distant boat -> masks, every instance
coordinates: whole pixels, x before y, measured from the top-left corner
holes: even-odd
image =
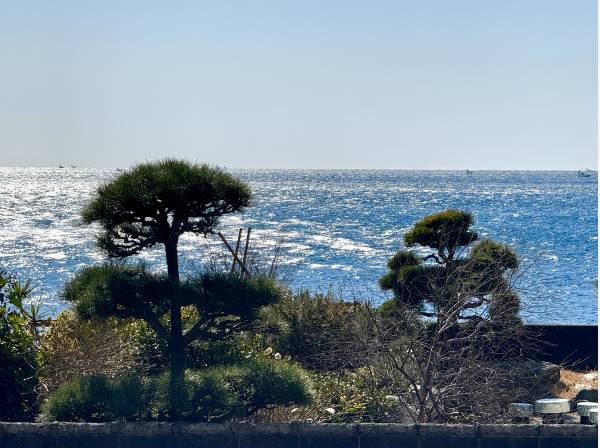
[[[465,171],[465,174],[473,174],[473,172],[468,169]]]
[[[65,167],[63,165],[59,165],[58,168],[62,168],[61,169]]]
[[[589,172],[586,172],[578,171],[577,175],[579,176],[577,177],[582,177],[587,178],[591,177],[590,170],[585,170]]]

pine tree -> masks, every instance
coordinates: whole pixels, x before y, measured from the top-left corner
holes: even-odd
[[[509,246],[487,239],[478,241],[478,234],[471,229],[474,222],[472,215],[467,212],[451,209],[425,217],[419,221],[404,235],[405,246],[412,249],[398,251],[388,262],[388,272],[379,280],[382,290],[391,290],[395,297],[388,303],[384,304],[383,309],[392,311],[396,306],[408,306],[416,308],[423,316],[442,317],[453,322],[481,319],[483,314],[491,321],[498,322],[505,320],[516,321],[519,308],[519,297],[513,290],[508,277],[519,265],[517,256]],[[422,255],[413,248],[426,248],[430,253]]]
[[[194,278],[180,279],[178,253],[178,242],[181,235],[187,232],[204,235],[212,233],[219,222],[221,216],[243,210],[250,205],[251,191],[246,184],[220,169],[178,160],[167,159],[162,161],[138,165],[98,189],[95,196],[83,211],[83,220],[88,224],[99,223],[102,230],[98,237],[98,245],[111,259],[122,259],[139,253],[156,245],[164,246],[167,275],[149,272],[143,265],[134,266],[118,261],[110,261],[101,265],[84,268],[64,287],[63,296],[74,303],[78,314],[84,318],[112,316],[143,319],[166,344],[170,361],[171,380],[170,391],[172,418],[176,418],[186,366],[186,347],[197,339],[217,339],[229,337],[249,326],[261,306],[276,302],[285,291],[273,279],[259,276],[248,278],[233,274],[204,273]],[[183,328],[182,307],[193,306],[197,312],[197,319],[188,329]]]

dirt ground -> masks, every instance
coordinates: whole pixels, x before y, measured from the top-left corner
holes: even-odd
[[[562,367],[558,384],[554,385],[551,391],[556,397],[573,399],[577,394],[577,393],[583,389],[598,389],[598,371],[577,372],[563,368]]]

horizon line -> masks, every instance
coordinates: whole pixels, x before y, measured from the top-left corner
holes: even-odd
[[[389,168],[367,167],[363,168],[347,167],[327,167],[323,168],[305,167],[301,168],[281,167],[233,167],[209,163],[205,164],[229,170],[246,170],[265,171],[270,170],[293,171],[459,171],[464,172],[469,171],[473,172],[500,171],[546,172],[570,172],[585,171],[598,172],[597,166],[593,169],[585,168],[564,168],[559,169],[555,168],[498,168],[494,169],[490,168]],[[58,169],[117,169],[126,170],[140,163],[147,163],[145,162],[135,162],[127,167],[111,166],[69,165],[0,165],[0,168],[35,168]],[[194,163],[205,163],[203,162],[191,162]]]

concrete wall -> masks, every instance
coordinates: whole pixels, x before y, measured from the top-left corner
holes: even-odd
[[[571,367],[578,369],[597,369],[598,365],[598,325],[526,325],[527,329],[538,335],[539,343],[539,349],[536,355],[537,359],[541,361],[546,361]]]
[[[113,423],[109,424],[65,423],[37,424],[29,423],[0,423],[0,448],[168,448],[318,448],[455,448],[518,448],[597,447],[597,427],[584,425],[444,425],[360,424],[352,425],[286,424],[270,425],[224,424],[146,423]]]

